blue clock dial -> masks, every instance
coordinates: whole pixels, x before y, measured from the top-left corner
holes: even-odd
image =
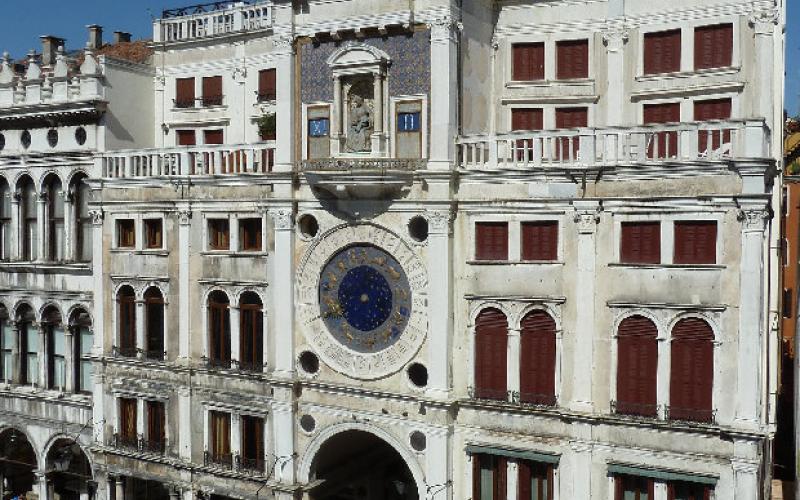
[[[397,261],[388,253],[377,247],[369,245],[357,245],[345,249],[334,255],[323,268],[319,289],[321,316],[328,329],[339,342],[358,352],[367,353],[378,352],[394,344],[399,338],[408,323],[411,312],[411,292],[405,272]]]

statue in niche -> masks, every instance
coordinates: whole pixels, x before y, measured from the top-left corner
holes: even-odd
[[[365,97],[365,92],[370,88],[362,82],[359,82],[359,84],[353,85],[350,90],[348,117],[348,125],[347,136],[345,144],[345,151],[352,153],[359,153],[371,151],[371,136],[373,129],[371,104]]]

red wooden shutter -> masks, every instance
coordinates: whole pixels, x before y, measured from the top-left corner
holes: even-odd
[[[674,227],[674,264],[716,264],[717,223],[713,221],[677,221]]]
[[[177,142],[179,146],[192,146],[196,145],[196,136],[194,130],[176,130]]]
[[[258,97],[260,101],[267,100],[275,100],[276,96],[276,69],[267,69],[259,71],[259,82]]]
[[[532,495],[531,486],[532,478],[531,463],[527,461],[518,461],[518,500],[532,500]],[[543,498],[550,500],[548,496]],[[540,498],[540,495],[534,498]]]
[[[675,123],[681,121],[680,110],[680,103],[666,103],[664,104],[650,104],[644,105],[644,124]],[[677,132],[660,132],[654,134],[650,144],[648,146],[648,158],[659,158],[676,157],[678,150],[678,136]],[[657,152],[656,145],[651,142],[658,142]]]
[[[512,118],[512,123],[511,127],[513,131],[543,130],[543,110],[540,108],[517,108],[512,110],[511,114]]]
[[[558,221],[539,221],[535,222],[522,222],[521,254],[522,260],[531,261],[554,261],[558,259]]]
[[[657,360],[658,354],[657,329],[652,321],[642,316],[636,315],[624,319],[620,324],[618,330],[617,397],[617,412],[624,414],[630,414],[648,416],[655,416],[657,408],[656,390],[657,386]]]
[[[176,80],[176,96],[175,103],[176,107],[193,107],[195,99],[195,81],[193,77],[191,78],[180,78]]]
[[[480,491],[481,493],[481,465],[482,455],[476,454],[472,454],[472,481],[473,491],[472,498],[475,500],[481,500]]]
[[[544,79],[544,61],[545,55],[543,42],[539,43],[530,43],[516,44],[512,45],[512,79],[516,81],[527,81],[540,80]]]
[[[507,342],[508,330],[506,316],[500,311],[496,309],[486,309],[480,313],[476,320],[475,333],[475,388],[477,397],[484,399],[494,399],[505,400],[507,395],[506,367],[507,363]]]
[[[621,239],[620,260],[624,263],[644,263],[657,264],[661,262],[660,249],[660,222],[629,222],[621,224]]]
[[[694,121],[730,120],[732,111],[732,102],[729,97],[728,99],[720,99],[699,101],[695,101],[694,108]],[[731,134],[730,130],[718,130],[706,131],[700,130],[698,138],[698,151],[702,153],[706,151],[709,144],[709,137],[710,135],[712,149],[716,150],[724,143],[729,143],[731,140]]]
[[[644,74],[652,74],[676,72],[680,71],[681,47],[681,30],[672,30],[660,32],[644,34]]]
[[[670,419],[701,421],[707,422],[712,420],[713,363],[713,331],[705,321],[695,318],[680,320],[672,330],[671,359],[670,405]]]
[[[525,316],[521,323],[520,378],[520,398],[522,402],[546,405],[555,405],[556,322],[545,311],[534,311]]]
[[[203,104],[205,106],[222,105],[222,76],[214,76],[212,77],[206,77],[202,78]]]
[[[501,499],[507,499],[507,460],[505,457],[495,456],[494,459],[494,469],[493,473],[494,479],[494,499],[500,500]]]
[[[589,68],[589,45],[588,40],[571,40],[557,42],[557,80],[565,79],[588,78]]]
[[[219,129],[214,130],[204,130],[204,143],[208,145],[218,145],[224,143],[223,134],[223,130]]]
[[[584,107],[576,108],[556,108],[556,129],[572,129],[586,127],[588,126],[588,108]],[[564,137],[560,140],[559,157],[570,158],[569,153],[569,138]],[[572,137],[572,159],[577,158],[580,145],[578,135]]]
[[[476,260],[508,260],[508,224],[505,222],[479,222],[475,224],[476,234],[476,245],[475,256]]]
[[[721,24],[717,25],[699,27],[695,29],[694,63],[696,70],[712,68],[719,68],[731,66],[732,62],[733,42],[733,24]]]

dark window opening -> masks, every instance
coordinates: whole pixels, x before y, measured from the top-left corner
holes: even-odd
[[[161,249],[163,246],[163,224],[162,219],[144,219],[145,241],[145,247],[149,249]]]
[[[507,400],[507,361],[508,325],[506,315],[496,309],[487,309],[478,314],[475,324],[475,397],[481,399]]]
[[[259,372],[263,370],[263,306],[261,300],[255,293],[249,292],[243,294],[240,300],[240,369]]]
[[[135,221],[132,219],[117,219],[116,223],[117,233],[117,248],[135,248]]]
[[[230,368],[231,352],[231,343],[230,320],[229,301],[227,296],[223,292],[215,291],[210,295],[208,300],[209,342],[209,365],[219,367]]]
[[[661,242],[660,233],[661,227],[660,222],[626,222],[621,224],[620,253],[620,260],[622,263],[645,264],[657,264],[661,262],[661,257],[660,248]]]
[[[166,442],[166,417],[165,406],[163,402],[155,401],[147,401],[146,405],[147,415],[147,436],[145,442],[145,451],[160,453],[164,453]]]
[[[136,338],[136,326],[135,313],[136,307],[134,290],[128,286],[124,286],[118,292],[117,296],[118,318],[118,330],[119,340],[118,351],[119,355],[126,357],[135,357],[137,353]]]
[[[522,43],[512,45],[512,79],[516,81],[526,81],[543,80],[545,76],[545,47],[543,42],[538,43]]]
[[[230,242],[229,219],[208,219],[208,236],[209,248],[212,250],[229,250],[230,246]]]
[[[209,451],[208,455],[212,464],[219,465],[229,468],[232,467],[231,442],[230,444],[231,428],[230,414],[216,411],[209,411],[210,436]]]
[[[518,500],[553,500],[554,496],[554,465],[552,464],[520,460],[518,463]]]
[[[265,471],[264,436],[264,419],[251,416],[241,416],[242,434],[242,439],[241,448],[242,452],[241,467],[248,470]]]
[[[473,476],[473,491],[472,498],[475,500],[505,500],[507,497],[507,459],[503,457],[485,454],[472,454]]]
[[[212,77],[203,77],[202,82],[202,107],[219,106],[223,104],[222,76],[214,76]]]
[[[618,328],[617,385],[616,413],[627,415],[633,415],[651,417],[657,416],[657,369],[658,351],[657,328],[650,319],[637,315],[623,319]]]
[[[158,288],[152,287],[146,291],[144,296],[145,304],[145,317],[146,337],[145,356],[147,359],[160,361],[164,359],[165,355],[164,322],[165,319],[164,314],[165,301],[161,292]]]
[[[190,108],[195,106],[195,79],[193,78],[180,78],[176,80],[176,97],[174,103],[176,108]]]
[[[276,100],[276,69],[267,69],[259,71],[258,95],[257,97],[259,102]]]
[[[241,250],[246,251],[262,251],[262,219],[258,218],[239,219],[239,237]]]

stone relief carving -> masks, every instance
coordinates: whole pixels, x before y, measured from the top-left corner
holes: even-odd
[[[600,216],[599,211],[581,211],[575,213],[574,220],[576,222],[578,231],[581,234],[595,233],[597,224],[600,222]]]
[[[373,129],[373,111],[374,101],[371,87],[366,80],[361,80],[351,86],[348,93],[348,127],[345,148],[347,152],[356,153],[369,152],[371,149],[371,136]]]
[[[742,222],[742,231],[764,231],[765,227],[766,221],[770,219],[770,214],[768,210],[761,208],[747,208],[740,211],[738,215],[738,220]]]
[[[91,216],[92,224],[95,225],[102,225],[103,221],[104,215],[102,210],[90,210],[89,213],[90,218]]]
[[[615,53],[621,51],[629,39],[629,32],[623,27],[611,27],[602,33],[603,42],[609,52]]]
[[[273,210],[269,211],[269,214],[273,220],[273,223],[276,230],[291,230],[293,227],[293,214],[291,210],[281,209],[283,210]]]

